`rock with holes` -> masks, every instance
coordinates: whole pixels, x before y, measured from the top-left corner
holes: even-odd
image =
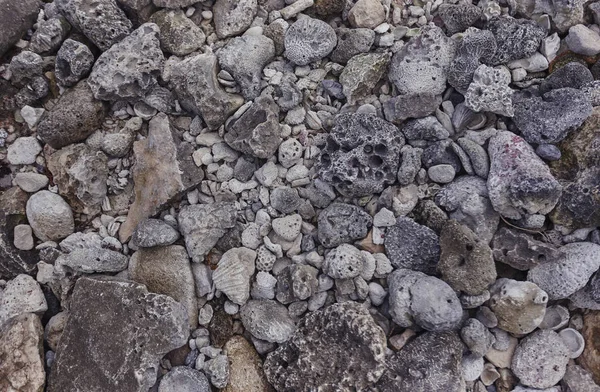
[[[243,325],[254,337],[269,342],[284,343],[290,338],[295,329],[295,324],[289,315],[287,308],[274,300],[263,299],[265,300],[249,300],[241,309],[240,314]]]
[[[50,377],[49,392],[58,392],[82,390],[93,391],[125,390],[135,392],[147,391],[155,383],[160,359],[168,352],[180,347],[186,343],[188,334],[188,320],[185,308],[169,296],[149,293],[143,284],[116,280],[105,278],[81,278],[76,283],[70,303],[70,315],[59,343],[56,357]],[[113,376],[120,373],[120,377]]]
[[[437,141],[447,139],[450,135],[447,129],[440,123],[436,117],[432,116],[424,117],[406,121],[402,127],[402,131],[408,141],[418,140]]]
[[[384,244],[386,252],[393,266],[397,268],[405,268],[430,274],[434,274],[439,260],[440,252],[439,238],[435,232],[429,228],[419,224],[407,217],[398,217],[395,225],[388,228],[386,232]]]
[[[0,298],[0,327],[13,318],[28,313],[34,313],[41,316],[45,313],[48,308],[47,302],[39,284],[30,275],[20,274],[13,279],[7,282]]]
[[[342,244],[328,253],[327,253],[323,267],[323,271],[331,277],[335,279],[351,279],[361,274],[364,264],[363,256],[360,250],[353,246],[348,244]]]
[[[289,27],[286,32],[284,41],[285,49],[285,56],[296,65],[305,65],[321,59],[325,57],[331,53],[337,44],[337,37],[333,28],[325,22],[314,18],[306,17],[298,20]]]
[[[518,60],[532,56],[540,46],[542,39],[546,37],[546,33],[545,29],[532,20],[522,19],[518,19],[508,16],[499,16],[491,19],[487,24],[487,29],[493,33],[497,44],[497,49],[492,58],[484,61],[487,65],[495,65],[504,64],[514,60]]]
[[[366,237],[370,226],[372,225],[372,217],[359,207],[350,204],[340,203],[333,203],[321,212],[318,217],[318,239],[326,248],[332,248],[341,244],[364,238]]]
[[[404,138],[396,126],[372,114],[363,114],[355,113],[339,115],[323,149],[319,158],[319,171],[321,178],[335,187],[341,193],[349,197],[359,197],[381,192],[386,185],[395,181],[399,166],[400,150],[404,144]]]
[[[225,343],[224,350],[230,363],[229,382],[222,392],[242,392],[246,391],[267,392],[271,391],[271,388],[262,369],[263,365],[262,361],[255,349],[243,336],[235,335]]]
[[[482,8],[471,4],[461,4],[457,5],[443,4],[438,9],[438,15],[440,16],[450,35],[463,31],[471,26],[483,16]]]
[[[88,75],[94,63],[94,56],[90,49],[84,43],[70,39],[66,39],[60,48],[56,56],[55,71],[55,75],[58,83],[64,86],[72,86]]]
[[[474,318],[470,318],[465,323],[460,332],[461,337],[463,341],[469,349],[470,352],[475,355],[481,357],[487,353],[496,339],[492,333],[478,320]]]
[[[216,33],[220,39],[228,37],[238,35],[242,33],[249,28],[257,12],[258,6],[257,0],[217,0],[214,5],[213,12]]]
[[[290,339],[267,357],[264,368],[268,381],[279,391],[317,390],[318,388],[352,390],[362,390],[375,383],[384,372],[386,339],[383,331],[375,322],[365,307],[357,303],[350,301],[332,305],[322,310],[311,312],[299,322],[297,329]]]
[[[508,228],[504,227],[498,230],[494,236],[492,244],[494,259],[509,265],[516,269],[525,271],[545,262],[557,259],[562,257],[562,253],[552,244],[536,240],[530,235],[526,233]]]
[[[55,273],[59,276],[63,277],[68,274],[113,273],[119,272],[125,270],[128,264],[128,257],[118,252],[104,248],[91,247],[87,248],[76,249],[68,253],[60,255],[56,260],[54,264],[55,268]]]
[[[159,35],[160,31],[157,25],[153,23],[147,23],[141,26],[130,35],[101,55],[96,62],[88,79],[88,83],[93,91],[95,98],[105,100],[137,100],[151,91],[158,84],[157,79],[161,74],[164,64],[164,57],[160,47]]]
[[[63,16],[57,16],[41,22],[31,38],[29,48],[32,52],[44,55],[48,55],[53,53],[60,48],[62,43],[68,35],[71,29],[71,26]]]
[[[474,72],[471,83],[465,95],[465,102],[466,106],[476,112],[491,112],[512,118],[514,114],[512,99],[513,91],[509,86],[511,82],[511,75],[509,70],[505,67],[492,68],[482,64]]]
[[[243,305],[248,301],[250,294],[250,280],[256,269],[255,264],[256,256],[256,252],[248,248],[241,247],[239,248],[233,248],[224,253],[219,262],[217,267],[214,271],[212,277],[216,289],[224,293],[233,302],[239,305]]]
[[[462,39],[458,44],[455,58],[450,65],[447,76],[448,83],[464,94],[468,89],[473,79],[473,75],[481,64],[481,61],[489,61],[496,51],[497,45],[493,33],[487,30],[481,30],[474,28],[470,28],[464,34]]]
[[[160,30],[159,36],[161,47],[166,51],[175,55],[184,56],[193,52],[201,48],[206,38],[203,30],[187,17],[183,10],[164,9],[155,13],[150,17],[149,21],[156,24]]]
[[[490,288],[491,297],[489,301],[490,308],[494,313],[498,321],[498,327],[508,332],[516,334],[526,334],[531,332],[540,325],[544,318],[547,303],[549,299],[548,294],[534,283],[517,281],[511,279],[501,278]]]
[[[132,240],[135,246],[143,248],[150,248],[158,246],[165,246],[170,245],[179,239],[179,234],[177,230],[160,219],[145,219],[138,224],[132,235]]]

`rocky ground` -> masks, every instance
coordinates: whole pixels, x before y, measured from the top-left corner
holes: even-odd
[[[600,392],[600,80],[600,1],[566,0],[51,0],[0,0],[0,392],[263,392],[366,391],[397,392]]]

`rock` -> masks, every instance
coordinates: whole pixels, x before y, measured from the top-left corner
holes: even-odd
[[[363,269],[363,257],[360,251],[354,246],[347,244],[341,244],[336,248],[327,253],[323,267],[323,271],[331,277],[335,279],[350,279],[359,275]]]
[[[348,19],[353,28],[366,28],[373,29],[385,21],[386,13],[384,8],[380,0],[358,0],[348,12]]]
[[[160,31],[157,25],[153,23],[148,23],[141,26],[128,36],[105,52],[97,60],[87,81],[93,92],[95,98],[103,100],[135,100],[139,99],[151,91],[157,84],[157,77],[161,74],[164,64],[164,57],[160,48],[159,35]]]
[[[382,392],[405,391],[423,392],[428,391],[434,391],[457,392],[465,390],[464,382],[461,368],[463,345],[457,333],[453,332],[439,333],[426,332],[408,343],[398,352],[388,359],[387,369],[377,384],[378,389]]]
[[[421,272],[398,268],[388,276],[390,314],[395,323],[403,327],[413,327],[415,324],[429,331],[440,332],[459,329],[462,318],[462,307],[456,294],[448,284],[441,280]]]
[[[294,322],[290,317],[286,307],[275,301],[266,299],[264,300],[250,300],[241,308],[240,313],[241,319],[245,328],[256,338],[270,342],[283,343],[289,340],[293,333],[296,327]]]
[[[466,106],[476,112],[491,112],[512,118],[514,114],[512,99],[513,90],[508,86],[511,82],[511,75],[508,69],[504,67],[494,68],[481,64],[475,71],[468,89],[465,95],[465,102]]]
[[[579,242],[565,245],[557,249],[564,254],[562,257],[550,260],[542,264],[536,266],[529,270],[527,277],[528,280],[536,284],[542,289],[548,293],[550,300],[564,299],[584,287],[594,272],[600,268],[600,246],[590,242]]]
[[[24,173],[16,173],[14,180],[15,184],[24,191],[30,193],[34,193],[46,187],[49,181],[47,177],[41,174],[33,172],[28,172]]]
[[[0,3],[0,24],[2,26],[2,34],[0,34],[0,56],[2,56],[30,29],[36,20],[40,7],[40,3],[36,0],[25,0],[16,4],[11,0],[2,0]]]
[[[595,31],[590,29],[582,24],[578,24],[569,28],[569,32],[564,41],[570,50],[576,53],[586,56],[594,56],[600,53],[600,35]]]
[[[511,366],[513,373],[518,377],[522,384],[535,388],[548,388],[559,382],[564,376],[569,359],[567,355],[568,351],[562,340],[556,332],[545,330],[547,331],[538,331],[528,336],[522,340],[515,351]]]
[[[319,15],[328,16],[336,14],[342,12],[344,9],[346,4],[344,0],[316,0],[314,6],[315,10]]]
[[[402,127],[402,131],[408,141],[412,141],[416,140],[437,141],[447,139],[450,135],[447,129],[433,116],[428,116],[426,117],[418,118],[413,120],[409,120],[404,123]]]
[[[600,331],[600,311],[591,311],[585,314],[584,314],[582,334],[585,340],[585,348],[579,360],[580,365],[591,373],[592,377],[596,383],[600,383],[600,350],[597,345],[597,338]]]
[[[497,47],[496,41],[492,32],[487,30],[480,30],[471,28],[463,34],[463,38],[457,45],[456,55],[449,68],[447,76],[448,82],[460,92],[464,94],[468,89],[473,79],[474,74],[481,64],[481,61],[489,61],[493,56],[496,51]]]
[[[173,244],[173,246],[157,247],[150,249],[142,249],[134,253],[129,262],[128,272],[131,280],[145,285],[150,292],[167,295],[173,298],[186,308],[190,331],[198,327],[198,306],[195,294],[195,282],[193,277],[189,259],[184,247]]]
[[[7,282],[0,298],[0,328],[12,318],[30,313],[34,313],[40,316],[48,309],[47,303],[43,293],[38,283],[29,275],[21,274],[12,279]]]
[[[150,17],[149,22],[154,23],[158,26],[160,31],[159,36],[160,44],[162,49],[167,52],[179,56],[184,56],[193,52],[201,48],[206,40],[206,37],[202,29],[186,16],[183,10],[164,9],[155,13]]]
[[[503,227],[498,230],[494,237],[492,246],[493,250],[494,259],[509,265],[516,269],[524,271],[543,263],[562,257],[562,253],[551,244],[535,240],[535,239],[525,233],[513,230]]]
[[[228,361],[227,356],[220,354],[214,358],[206,362],[203,369],[206,374],[209,378],[212,385],[216,387],[221,389],[225,387],[228,383],[229,375],[229,365]]]
[[[295,214],[280,218],[273,219],[272,223],[273,231],[280,237],[287,241],[294,241],[298,236],[300,234],[302,222],[302,218],[299,214]]]
[[[25,50],[12,58],[8,68],[11,74],[11,82],[17,86],[23,86],[42,74],[43,70],[43,60],[41,56],[33,52]]]
[[[108,159],[104,153],[94,150],[85,144],[72,144],[57,151],[47,158],[48,168],[52,174],[54,183],[58,186],[59,192],[70,204],[75,212],[91,215],[95,215],[99,213],[107,193],[108,168],[107,163]]]
[[[386,54],[367,53],[365,54],[359,54],[349,59],[347,64],[340,76],[339,80],[343,87],[343,93],[351,105],[361,99],[368,97],[386,71],[390,60],[390,56]],[[380,0],[373,0],[378,3]]]
[[[210,392],[211,390],[210,384],[204,373],[186,366],[175,366],[162,378],[158,387],[158,392]]]
[[[355,240],[361,239],[366,237],[369,228],[372,224],[372,217],[358,207],[353,205],[342,203],[333,203],[321,212],[318,217],[318,238],[322,245],[329,248],[336,247],[343,243],[348,243]]]
[[[0,193],[0,277],[3,279],[11,279],[20,274],[26,273],[27,274],[31,273],[40,259],[37,250],[26,251],[20,250],[13,246],[14,240],[14,228],[24,221],[25,210],[25,206],[27,199],[27,194],[18,187],[14,187]]]
[[[535,151],[538,156],[543,159],[547,161],[556,161],[560,160],[562,155],[560,149],[554,145],[550,144],[539,144]]]
[[[232,120],[226,124],[226,132],[224,138],[228,145],[241,152],[259,158],[268,158],[274,155],[281,142],[281,127],[279,123],[279,109],[271,97],[265,96],[257,98],[247,110],[238,118]]]
[[[590,70],[583,64],[576,62],[570,62],[551,73],[540,85],[539,90],[540,94],[544,94],[554,89],[569,88],[579,89],[583,87],[594,80],[594,78]]]
[[[463,31],[475,24],[483,15],[482,8],[476,6],[471,4],[458,4],[460,5],[443,4],[438,9],[438,15],[440,16],[450,35]]]
[[[194,263],[203,262],[204,258],[215,245],[220,238],[224,236],[227,231],[235,226],[236,220],[236,209],[234,203],[218,202],[219,203],[186,206],[181,209],[178,217],[179,227],[180,231],[184,237],[187,250]]]
[[[193,4],[197,2],[193,0],[153,0],[154,5],[161,8],[183,8],[188,7],[193,5]]]
[[[258,97],[261,91],[261,81],[263,68],[272,61],[275,55],[275,47],[272,40],[262,35],[257,36],[251,35],[246,35],[231,39],[218,53],[219,64],[222,69],[230,73],[238,84],[245,99],[252,100]]]
[[[36,392],[44,390],[45,378],[43,339],[43,330],[38,316],[30,313],[23,313],[4,324],[0,323],[0,359],[0,389],[6,391]]]
[[[562,188],[550,172],[548,168],[537,156],[531,146],[521,138],[508,131],[501,131],[490,140],[488,151],[490,156],[491,164],[487,185],[490,200],[495,210],[505,217],[511,219],[520,219],[527,215],[540,214],[546,214],[552,210],[560,198]]]
[[[353,57],[359,54],[369,52],[370,49],[374,42],[376,34],[373,30],[366,28],[357,28],[353,29],[345,28],[341,28],[337,30],[337,45],[330,57],[332,61],[342,64],[346,63]]]
[[[32,250],[34,246],[33,232],[31,226],[22,224],[15,226],[14,231],[14,245],[16,249],[23,250]]]
[[[491,297],[489,303],[491,309],[494,313],[498,321],[498,327],[508,332],[516,334],[526,334],[531,332],[539,326],[544,318],[546,307],[549,297],[547,293],[531,282],[524,282],[516,281],[511,279],[501,278],[490,288]]]
[[[37,127],[37,133],[41,139],[55,149],[59,149],[73,143],[82,142],[90,135],[100,128],[107,111],[107,107],[100,101],[95,99],[91,90],[86,81],[82,81],[72,88],[65,91],[53,108],[45,113]]]
[[[439,165],[435,165],[430,167],[427,172],[429,178],[434,182],[442,184],[446,184],[452,182],[455,176],[456,172],[453,166],[448,164],[441,164]]]
[[[50,318],[44,329],[44,338],[51,350],[56,351],[59,342],[61,337],[69,315],[68,311],[61,311]]]
[[[542,41],[546,36],[546,31],[534,21],[525,19],[518,19],[508,16],[497,16],[488,21],[487,25],[487,29],[493,33],[497,44],[497,49],[494,55],[488,60],[484,60],[484,64],[495,65],[504,64],[514,60],[518,60],[532,56],[538,49]]]
[[[478,295],[483,293],[490,285],[496,281],[496,269],[492,255],[492,251],[485,241],[480,240],[468,227],[464,226],[453,220],[449,220],[441,231],[440,242],[441,253],[438,268],[443,280],[449,284],[454,290],[463,292],[470,295]]]
[[[269,392],[273,390],[269,384],[264,373],[262,361],[255,349],[248,341],[241,336],[238,335],[231,338],[224,346],[224,353],[226,354],[230,364],[229,382],[222,392],[245,392],[249,391],[264,392]]]
[[[285,34],[284,44],[285,48],[285,56],[296,65],[306,65],[321,59],[325,57],[332,52],[337,43],[337,37],[333,28],[326,23],[320,20],[308,17],[299,19],[288,28]]]
[[[54,270],[56,275],[62,278],[68,275],[86,273],[86,274],[97,273],[114,273],[122,271],[126,269],[128,264],[128,257],[116,251],[104,248],[91,247],[89,248],[81,248],[75,249],[69,253],[59,255],[54,264]]]
[[[482,178],[487,179],[489,172],[489,159],[487,153],[483,147],[471,140],[466,138],[459,138],[457,141],[458,145],[462,148],[468,157],[471,165],[475,174]]]
[[[132,235],[132,241],[137,247],[146,248],[150,248],[160,246],[166,246],[172,244],[179,239],[179,232],[163,221],[158,219],[145,219],[138,224]]]
[[[217,0],[212,10],[215,24],[216,33],[220,39],[232,36],[239,35],[248,29],[257,13],[258,5],[257,0]]]
[[[85,0],[58,0],[56,4],[59,10],[74,27],[80,31],[96,45],[101,51],[106,51],[131,33],[132,24],[125,14],[118,6],[115,0],[103,0],[99,1]]]
[[[211,53],[205,53],[188,57],[182,61],[166,66],[163,75],[163,79],[169,80],[169,84],[176,94],[184,109],[202,117],[203,120],[211,130],[216,130],[244,103],[243,98],[239,95],[227,93],[219,84],[217,78],[217,57]]]
[[[37,156],[42,150],[42,148],[35,137],[18,137],[8,148],[6,157],[11,165],[25,165],[34,164]]]
[[[514,98],[515,108],[514,122],[521,131],[524,139],[531,143],[543,144],[560,142],[571,132],[581,126],[592,113],[593,109],[588,97],[581,91],[571,88],[559,88],[546,93],[541,97],[524,93]]]
[[[439,239],[435,232],[427,227],[420,225],[409,218],[403,217],[398,217],[396,225],[388,228],[385,237],[385,247],[386,253],[394,267],[399,268],[407,268],[413,270],[431,274],[435,273],[439,259],[440,253]]]
[[[149,293],[144,286],[136,283],[111,280],[107,278],[80,278],[75,285],[70,305],[70,316],[58,346],[56,358],[52,369],[48,391],[53,392],[84,389],[91,391],[121,390],[134,391],[146,391],[156,382],[156,371],[151,369],[158,369],[159,361],[166,353],[184,345],[187,339],[187,316],[184,307],[168,296]],[[122,374],[114,379],[113,374]]]
[[[569,363],[566,373],[561,382],[570,390],[574,391],[583,392],[600,392],[600,386],[594,382],[591,373],[587,371],[583,368],[575,364]]]
[[[383,331],[374,321],[366,309],[351,301],[334,304],[324,309],[310,313],[299,322],[298,327],[291,338],[268,356],[264,365],[266,377],[276,390],[294,390],[323,388],[364,389],[378,380],[384,370],[386,338]]]
[[[119,235],[121,242],[126,242],[131,236],[139,222],[158,213],[163,206],[184,190],[181,174],[176,154],[176,147],[171,132],[169,120],[165,114],[161,113],[154,117],[149,124],[148,138],[135,142],[133,147],[135,162],[132,169],[133,175],[135,200],[131,205],[125,222],[120,226]]]
[[[61,16],[54,17],[39,23],[38,27],[31,37],[29,49],[35,53],[46,55],[53,53],[61,47],[62,42],[68,35],[71,29],[71,26],[65,18]]]
[[[492,364],[498,368],[503,369],[510,368],[511,362],[518,343],[518,339],[513,337],[502,330],[498,329],[494,329],[493,331],[496,338],[496,342],[485,355],[485,358]],[[503,332],[504,337],[500,338],[500,332]],[[500,346],[500,342],[502,342],[502,346]]]
[[[249,298],[250,292],[250,280],[255,271],[255,266],[256,252],[247,248],[241,247],[230,249],[223,254],[212,276],[216,289],[222,292],[233,302],[241,306],[245,304]]]
[[[394,125],[372,114],[356,114],[344,114],[337,116],[334,127],[327,138],[327,143],[319,158],[319,173],[321,178],[335,187],[342,194],[349,197],[359,197],[381,192],[386,185],[395,181],[399,165],[399,154],[404,142],[403,136]]]
[[[479,357],[483,357],[489,350],[495,341],[495,337],[489,331],[481,322],[473,318],[471,318],[466,321],[460,332],[461,337],[463,341],[469,349],[471,353]]]
[[[73,213],[70,206],[58,194],[43,190],[36,193],[29,198],[26,209],[28,220],[37,238],[43,241],[56,240],[63,239],[74,232],[74,224]]]
[[[427,116],[433,113],[439,106],[442,102],[442,96],[428,92],[412,94],[409,96],[397,96],[386,101],[383,106],[385,117],[388,121],[398,124],[409,118],[419,118]]]
[[[302,203],[302,199],[300,198],[297,190],[292,188],[286,187],[280,187],[271,191],[270,198],[271,206],[281,213],[287,214],[292,213],[300,208]]]

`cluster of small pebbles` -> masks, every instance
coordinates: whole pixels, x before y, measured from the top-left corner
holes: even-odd
[[[600,392],[600,0],[101,0],[0,0],[0,391],[23,392],[269,392],[360,391],[383,392]]]

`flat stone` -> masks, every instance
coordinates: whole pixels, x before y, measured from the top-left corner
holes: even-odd
[[[285,47],[285,56],[296,65],[305,65],[323,58],[333,51],[337,42],[337,37],[333,28],[323,21],[308,17],[299,19],[286,30],[284,43]]]
[[[351,104],[370,95],[372,91],[387,70],[388,65],[391,57],[387,54],[368,53],[357,55],[348,60],[347,64],[339,78],[339,80],[343,87],[343,93]]]
[[[43,293],[38,283],[30,275],[20,274],[13,279],[7,282],[0,299],[0,327],[12,318],[21,315],[29,313],[34,313],[40,316],[48,309],[47,303]]]
[[[57,275],[63,277],[68,274],[95,273],[114,273],[122,271],[127,268],[128,261],[128,257],[119,252],[104,248],[89,247],[91,248],[81,248],[75,249],[68,253],[60,255],[55,262],[55,271]]]
[[[353,6],[348,13],[348,19],[353,28],[366,28],[373,29],[385,21],[386,13],[383,5],[380,0],[358,0]]]
[[[213,16],[215,24],[215,28],[217,36],[222,39],[228,37],[241,34],[249,28],[258,10],[258,4],[257,0],[217,0],[213,8]]]
[[[33,232],[31,226],[22,224],[15,226],[14,231],[14,240],[13,242],[15,247],[20,250],[27,251],[33,249],[34,245]]]
[[[178,231],[163,221],[158,219],[145,219],[139,223],[132,235],[132,240],[138,247],[147,248],[170,245],[179,239],[179,235]]]
[[[582,24],[578,24],[569,28],[569,33],[564,40],[570,50],[576,53],[587,56],[594,56],[600,53],[600,35],[595,31],[590,29]]]
[[[152,15],[149,21],[156,24],[160,30],[159,36],[162,49],[175,55],[184,56],[202,48],[206,38],[202,29],[186,16],[183,10],[164,9],[157,12]]]

